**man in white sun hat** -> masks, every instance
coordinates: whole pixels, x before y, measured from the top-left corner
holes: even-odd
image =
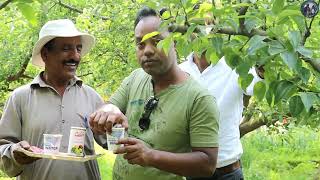
[[[37,159],[29,157],[18,151],[20,147],[30,151],[40,150],[35,147],[43,148],[43,134],[63,134],[59,152],[67,152],[68,146],[70,127],[82,127],[87,128],[85,137],[84,154],[89,155],[94,153],[93,135],[88,126],[87,117],[104,103],[102,99],[91,87],[84,84],[76,75],[76,70],[80,62],[82,56],[86,54],[94,45],[94,37],[88,34],[78,31],[72,21],[65,19],[48,21],[42,28],[39,34],[39,39],[34,46],[32,57],[32,63],[44,69],[32,82],[13,91],[4,108],[3,114],[0,121],[0,169],[11,177],[17,177],[18,180],[90,180],[96,180],[101,179],[98,167],[97,161],[93,160],[82,163],[73,161],[66,161],[43,159]],[[95,137],[99,144],[102,144],[98,137]]]

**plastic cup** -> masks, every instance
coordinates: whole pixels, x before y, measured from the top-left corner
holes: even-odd
[[[109,134],[107,134],[107,140],[108,150],[113,151],[117,149],[118,148],[123,146],[123,144],[119,145],[115,143],[117,143],[119,139],[124,138],[125,130],[125,128],[121,127],[114,127],[112,128],[112,132],[109,136]]]
[[[44,145],[43,147],[44,153],[49,154],[55,154],[59,153],[60,146],[62,137],[64,135],[58,134],[43,134],[44,138]]]

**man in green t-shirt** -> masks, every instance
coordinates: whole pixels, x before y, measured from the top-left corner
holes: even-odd
[[[145,7],[138,12],[134,27],[135,27],[136,52],[138,61],[142,68],[136,70],[124,80],[119,88],[110,99],[108,104],[90,116],[90,123],[92,130],[96,133],[110,133],[113,125],[120,124],[128,128],[128,137],[117,141],[123,145],[113,152],[118,154],[113,170],[113,180],[157,180],[176,180],[181,180],[186,176],[210,176],[214,172],[217,158],[218,146],[218,113],[214,98],[193,79],[178,67],[176,52],[172,43],[167,56],[162,49],[157,49],[157,43],[169,35],[169,31],[158,32],[161,21],[155,10]],[[147,33],[150,38],[146,38]]]

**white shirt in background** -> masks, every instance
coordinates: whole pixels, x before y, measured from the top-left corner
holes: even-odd
[[[243,94],[249,95],[253,95],[253,88],[255,83],[261,80],[257,75],[254,68],[250,69],[249,73],[251,73],[254,77],[252,83],[250,84],[245,93],[238,84],[238,79],[239,75],[226,64],[224,57],[221,58],[216,65],[210,65],[201,73],[196,65],[193,61],[193,53],[187,57],[187,60],[179,65],[182,70],[190,74],[194,78],[202,85],[209,90],[209,91],[216,99],[219,111],[220,111],[219,136],[219,148],[217,164],[217,168],[223,167],[233,163],[240,159],[243,151],[240,139],[239,125],[242,118],[243,107]]]

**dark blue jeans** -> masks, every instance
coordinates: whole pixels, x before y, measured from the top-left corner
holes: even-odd
[[[217,171],[216,170],[214,174],[212,175],[214,176],[208,177],[192,177],[194,178],[187,177],[187,180],[244,180],[243,173],[241,168],[239,168],[235,170],[234,171],[227,174],[221,174]]]

